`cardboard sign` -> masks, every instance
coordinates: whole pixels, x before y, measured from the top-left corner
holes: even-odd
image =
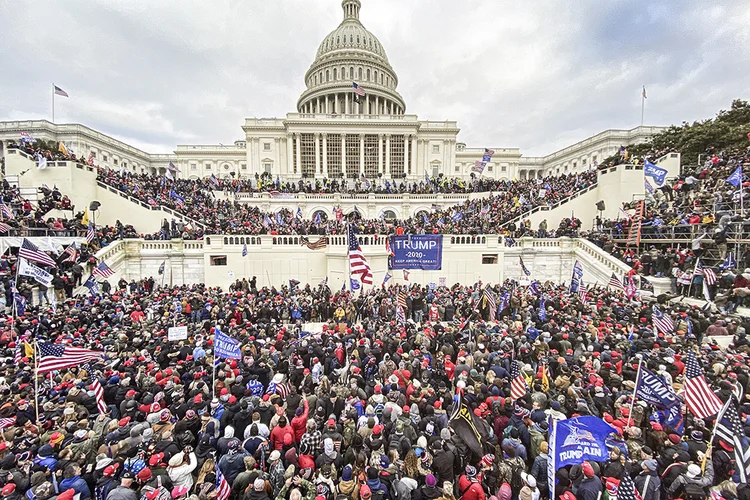
[[[176,327],[170,327],[168,330],[168,340],[173,341],[186,340],[188,336],[188,330],[187,326],[178,326]]]

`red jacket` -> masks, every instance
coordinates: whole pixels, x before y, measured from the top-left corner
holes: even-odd
[[[306,424],[308,419],[309,407],[308,401],[305,399],[303,399],[304,406],[304,410],[302,414],[298,416],[293,417],[291,422],[291,426],[293,430],[294,434],[294,438],[295,442],[299,442],[306,429]]]
[[[482,487],[479,482],[469,480],[466,475],[461,475],[459,479],[459,494],[463,496],[459,497],[463,500],[485,500],[486,496]]]
[[[290,424],[283,427],[277,426],[271,431],[270,437],[271,445],[274,450],[281,450],[284,444],[284,437],[288,434],[293,442],[294,438],[294,432]]]

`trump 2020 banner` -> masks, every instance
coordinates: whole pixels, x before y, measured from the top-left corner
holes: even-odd
[[[442,235],[400,235],[391,237],[390,245],[393,255],[390,259],[390,269],[407,269],[440,270],[442,265]]]
[[[555,474],[556,470],[570,464],[580,464],[587,460],[602,462],[606,461],[608,457],[608,449],[605,441],[609,435],[617,430],[598,417],[588,416],[582,416],[560,421],[553,421],[553,427],[550,439],[548,466],[548,482],[550,494],[550,498],[554,498]]]

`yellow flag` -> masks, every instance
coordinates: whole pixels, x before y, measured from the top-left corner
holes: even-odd
[[[34,350],[32,346],[26,342],[23,342],[24,350],[25,357],[30,358],[32,358],[34,354]]]
[[[67,155],[69,154],[67,149],[62,141],[59,144],[59,152],[60,152],[65,155]]]
[[[544,393],[549,392],[550,387],[549,380],[547,373],[547,369],[546,366],[542,366],[542,373],[541,382]]]
[[[81,220],[81,224],[84,226],[88,226],[89,222],[88,210],[85,210],[84,214]]]

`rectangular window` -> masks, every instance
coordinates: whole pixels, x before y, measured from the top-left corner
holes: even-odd
[[[305,133],[300,134],[301,166],[302,176],[306,178],[311,178],[315,176],[315,139],[314,134]]]
[[[493,171],[493,167],[492,165],[488,165],[487,168],[488,172],[492,172]]]
[[[241,167],[240,165],[241,170],[247,170],[247,165],[245,163],[241,163]]]
[[[207,163],[205,166],[206,171],[207,170],[211,170],[212,167],[211,163]]]
[[[577,162],[573,162],[572,167],[574,169],[578,168],[577,167]]]
[[[597,156],[595,155],[593,156],[592,157],[592,162],[596,162],[597,160]]]
[[[432,148],[432,153],[435,154],[439,154],[440,150],[440,146],[438,145],[433,145]]]
[[[97,158],[97,156],[96,152],[91,151],[93,152],[90,153],[92,158],[95,159]]]
[[[210,265],[213,266],[227,266],[227,256],[225,255],[215,255],[217,256],[212,255],[211,257],[210,255]]]
[[[378,168],[378,135],[366,135],[364,141],[364,171],[366,178],[373,179],[377,178]]]
[[[345,143],[346,153],[346,177],[352,179],[357,179],[359,176],[360,143],[360,138],[358,134],[347,134],[345,137],[346,145]]]
[[[191,163],[190,166],[191,170],[196,170],[197,168],[197,164],[195,163]]]
[[[405,171],[405,157],[404,153],[405,135],[392,135],[390,141],[390,162],[391,168],[390,173],[392,178],[397,179],[402,179]]]
[[[582,166],[586,166],[587,162],[587,159],[583,158],[585,159],[582,159]]]
[[[269,142],[264,142],[263,146],[263,150],[266,151],[271,151],[271,143]]]
[[[108,159],[107,155],[103,155],[103,158],[102,158],[105,163]]]
[[[483,265],[488,264],[497,264],[498,262],[498,254],[483,254],[482,257],[482,263]]]
[[[460,165],[456,165],[455,168],[455,173],[460,173]]]
[[[507,168],[506,166],[502,166],[501,169],[502,172],[506,172]]]
[[[328,134],[326,140],[327,144],[326,149],[327,158],[328,178],[331,179],[339,179],[342,171],[341,160],[341,136],[338,134]]]
[[[264,162],[263,165],[264,172],[268,174],[271,174],[272,170],[272,163],[268,162]]]

